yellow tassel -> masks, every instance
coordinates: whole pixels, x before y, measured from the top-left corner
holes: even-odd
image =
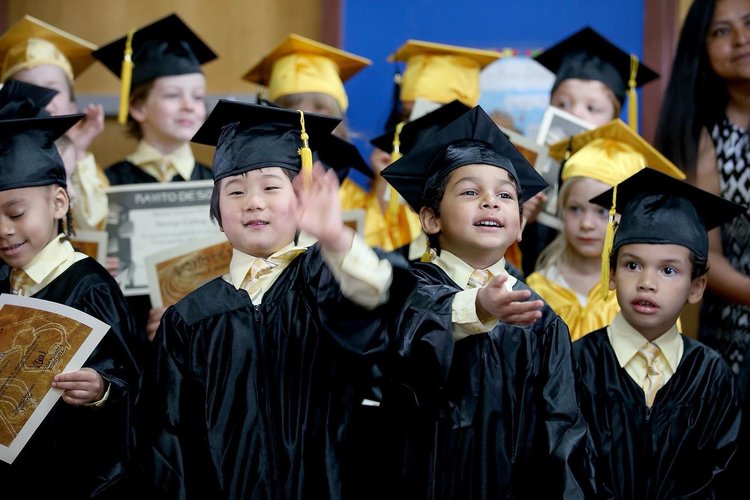
[[[636,79],[639,63],[638,57],[632,53],[630,56],[631,65],[630,63],[630,77],[628,83],[628,123],[632,130],[638,133],[638,103],[636,89],[637,84]]]
[[[421,262],[431,262],[432,259],[431,250],[429,239],[426,239],[426,248],[420,259]]]
[[[308,143],[309,137],[306,132],[304,116],[304,112],[302,110],[298,110],[300,117],[301,132],[300,137],[303,143],[303,147],[298,150],[298,153],[301,157],[301,169],[305,186],[310,187],[312,180],[312,168],[313,164],[312,157],[312,153]]]
[[[406,122],[407,121],[403,121],[398,123],[395,129],[393,143],[392,142],[393,148],[391,154],[391,163],[395,162],[403,156],[400,150],[400,134],[402,129]],[[400,196],[396,189],[391,186],[390,188],[389,205],[388,210],[391,216],[395,218],[398,214],[400,202]]]
[[[118,115],[118,123],[124,125],[127,121],[129,110],[129,103],[133,68],[132,53],[132,41],[135,30],[131,30],[128,34],[126,40],[124,56],[121,68],[121,82],[120,103]]]
[[[614,237],[616,208],[617,187],[615,184],[613,191],[612,205],[609,211],[609,217],[601,259],[601,291],[602,299],[606,300],[609,292],[610,270],[610,254],[612,249]]]

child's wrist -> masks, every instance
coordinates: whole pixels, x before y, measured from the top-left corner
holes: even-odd
[[[352,245],[354,234],[353,230],[347,226],[342,224],[337,230],[330,233],[322,238],[318,239],[322,248],[327,252],[336,253],[343,253],[349,250]]]

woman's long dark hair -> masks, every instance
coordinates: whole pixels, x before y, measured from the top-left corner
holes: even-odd
[[[716,0],[694,0],[688,12],[682,28],[673,64],[670,80],[663,100],[656,132],[655,145],[662,153],[690,176],[695,175],[699,137],[702,128],[709,127],[724,115],[728,101],[728,94],[725,82],[716,75],[711,67],[706,48],[706,41],[715,10]]]

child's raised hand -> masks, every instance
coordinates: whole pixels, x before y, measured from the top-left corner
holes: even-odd
[[[333,252],[342,252],[348,250],[351,246],[353,234],[343,223],[340,204],[338,179],[333,169],[326,171],[319,162],[315,162],[310,179],[305,179],[304,172],[299,174],[293,181],[293,186],[297,196],[297,213],[298,229],[316,238],[324,249]]]
[[[106,387],[103,378],[94,370],[90,368],[83,368],[73,372],[59,374],[54,377],[52,387],[63,390],[62,399],[67,403],[76,406],[93,403],[100,400],[104,396]]]
[[[544,302],[540,300],[526,301],[532,295],[529,290],[507,291],[504,286],[508,278],[508,275],[499,275],[478,291],[476,302],[477,313],[481,321],[485,321],[492,317],[504,323],[520,325],[528,325],[533,323],[541,317],[541,309]]]
[[[70,139],[74,143],[78,159],[81,160],[85,154],[94,138],[98,136],[104,129],[104,112],[102,104],[90,104],[83,110],[85,114],[84,118],[69,130],[67,134]]]

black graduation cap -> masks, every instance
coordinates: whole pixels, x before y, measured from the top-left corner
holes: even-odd
[[[304,146],[301,138],[302,128],[300,112],[276,107],[245,103],[221,99],[193,138],[191,142],[216,146],[212,169],[214,181],[233,175],[237,175],[254,169],[277,166],[299,172],[301,168],[300,149]],[[333,130],[341,120],[337,118],[304,112],[304,125],[311,146]]]
[[[420,140],[433,134],[462,115],[472,109],[456,99],[417,119],[408,122],[404,124],[398,136],[400,153],[405,154],[412,150]],[[394,149],[394,138],[398,127],[396,127],[383,134],[371,140],[372,145],[388,153],[392,153]]]
[[[201,73],[201,65],[218,57],[176,14],[172,14],[153,23],[134,31],[132,35],[132,59],[133,63],[131,89],[159,77],[196,73]],[[120,78],[128,36],[126,35],[94,51],[93,56],[100,61],[116,76]]]
[[[523,190],[522,202],[549,186],[502,132],[481,107],[476,106],[431,136],[420,142],[415,149],[383,170],[382,175],[401,195],[417,214],[424,204],[423,192],[428,178],[438,171],[445,175],[462,166],[472,164],[485,164],[505,169],[516,178]],[[434,161],[438,154],[457,143],[465,145],[441,161]]]
[[[746,211],[742,206],[652,169],[645,168],[609,190],[589,201],[610,209],[614,197],[616,211],[621,214],[621,220],[614,236],[613,251],[626,244],[640,243],[655,244],[675,244],[688,248],[699,258],[708,258],[708,240],[707,231],[722,224]]]
[[[312,140],[311,145],[314,160],[320,160],[326,168],[333,168],[337,175],[339,182],[343,182],[352,168],[359,171],[369,178],[374,178],[373,172],[354,144],[333,134],[325,134]],[[266,99],[259,98],[258,103],[265,106],[280,108],[280,106]]]
[[[61,136],[85,115],[80,114],[57,116],[51,116],[43,109],[58,92],[18,81],[9,81],[0,90],[0,190],[56,184],[66,187],[66,174],[63,162],[54,143]]]
[[[10,80],[0,87],[0,120],[9,120],[18,119],[22,120],[27,124],[33,123],[33,119],[48,118],[50,115],[45,109],[58,92],[56,90],[27,83],[16,80]]]
[[[631,55],[618,47],[590,27],[586,27],[542,52],[534,59],[557,75],[554,88],[562,81],[571,78],[600,81],[609,87],[622,105],[625,99],[631,72]],[[638,87],[659,77],[658,73],[638,62],[634,85]]]

